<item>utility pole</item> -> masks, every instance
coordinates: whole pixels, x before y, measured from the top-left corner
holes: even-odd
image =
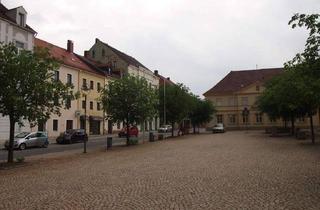
[[[163,106],[164,110],[164,120],[163,125],[166,125],[166,106],[165,93],[166,83],[166,79],[164,79],[164,94],[163,92],[164,96],[164,108]]]
[[[85,118],[84,123],[85,121],[84,126],[85,134],[87,133],[86,130],[87,130],[86,126],[87,124],[86,120],[87,122],[87,96],[85,93]],[[84,149],[83,153],[87,153],[86,152],[87,144],[86,146],[87,142],[85,138],[84,139]]]

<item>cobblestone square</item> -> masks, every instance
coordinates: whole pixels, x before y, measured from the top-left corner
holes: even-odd
[[[300,142],[292,138],[273,138],[269,137],[261,131],[235,131],[222,134],[212,134],[190,135],[178,138],[135,146],[116,148],[109,152],[96,151],[85,154],[72,154],[61,157],[44,158],[40,160],[32,159],[30,164],[25,167],[7,170],[0,170],[0,209],[320,209],[320,145],[311,146],[306,142]]]

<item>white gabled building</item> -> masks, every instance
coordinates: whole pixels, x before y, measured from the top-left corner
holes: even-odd
[[[29,50],[33,50],[34,46],[34,38],[36,33],[31,27],[27,25],[27,13],[25,9],[21,6],[11,9],[7,9],[0,1],[0,42],[7,44],[11,42],[15,44],[19,48]],[[9,121],[8,117],[3,117],[0,113],[0,140],[7,139],[9,138]],[[29,123],[25,122],[24,127],[20,127],[17,123],[15,130],[16,133],[23,131],[30,131],[31,129]]]

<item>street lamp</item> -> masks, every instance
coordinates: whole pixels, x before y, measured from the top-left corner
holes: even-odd
[[[86,129],[87,121],[86,123],[87,119],[87,94],[85,93],[83,93],[83,95],[85,99],[85,105],[84,109],[85,107],[84,122],[84,129],[86,135],[87,132],[87,127]],[[84,92],[88,92],[89,90],[86,84],[83,84],[82,88],[80,89]],[[87,147],[87,142],[85,138],[84,140],[84,144],[83,153],[86,153]]]

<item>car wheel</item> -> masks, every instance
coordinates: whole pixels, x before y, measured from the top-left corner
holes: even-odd
[[[20,143],[19,149],[21,150],[25,150],[26,148],[26,144],[22,143],[21,145]]]

